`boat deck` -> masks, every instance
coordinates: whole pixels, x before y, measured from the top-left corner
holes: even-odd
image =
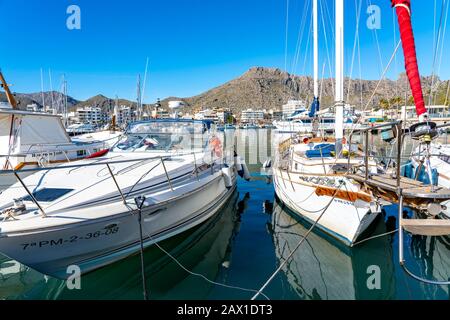
[[[443,201],[450,199],[450,189],[437,186],[433,189],[430,185],[426,185],[419,181],[418,181],[404,177],[400,177],[400,188],[402,189],[402,193],[405,198],[412,198],[431,199],[429,200],[438,199]],[[368,179],[363,175],[357,174],[350,174],[346,176],[370,188],[375,188],[380,191],[393,192],[397,192],[397,179],[387,174],[375,175],[370,175]]]

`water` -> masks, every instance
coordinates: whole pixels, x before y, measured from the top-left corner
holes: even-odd
[[[256,158],[258,163],[248,165],[253,177],[251,182],[238,180],[238,189],[219,214],[206,223],[176,237],[162,242],[161,246],[168,251],[188,270],[215,282],[238,287],[242,289],[229,288],[214,284],[187,272],[157,247],[153,247],[145,251],[147,283],[150,299],[249,299],[254,293],[243,289],[258,289],[290,253],[309,228],[293,218],[290,212],[277,202],[272,185],[259,169],[270,153],[271,137],[269,130],[241,130],[237,136],[238,149],[251,163]],[[449,287],[428,285],[416,281],[406,275],[398,263],[398,238],[396,234],[368,241],[352,249],[344,247],[320,234],[312,233],[264,292],[270,299],[449,299]],[[136,255],[86,275],[81,278],[81,290],[68,290],[66,282],[45,276],[5,257],[0,257],[0,299],[142,299],[140,257]],[[405,257],[409,268],[422,277],[446,280],[450,278],[450,237],[426,237],[405,235]],[[371,229],[373,235],[396,229],[396,206],[389,206]],[[380,289],[369,290],[373,270],[380,271]]]

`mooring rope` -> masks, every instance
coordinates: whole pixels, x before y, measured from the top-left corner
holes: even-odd
[[[324,209],[324,210],[319,216],[307,232],[303,238],[302,238],[294,249],[269,278],[251,299],[251,300],[255,300],[259,295],[263,295],[263,291],[271,282],[287,263],[293,255],[303,243],[311,233],[330,206],[334,200],[339,190],[343,183],[342,181],[340,185],[338,188],[337,188],[333,196],[328,204]]]

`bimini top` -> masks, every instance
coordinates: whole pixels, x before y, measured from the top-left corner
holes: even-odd
[[[175,133],[194,134],[198,133],[203,134],[211,128],[213,121],[209,120],[201,120],[179,119],[153,119],[155,120],[140,121],[129,124],[127,131],[128,134],[132,134],[159,133],[164,133],[171,134]]]

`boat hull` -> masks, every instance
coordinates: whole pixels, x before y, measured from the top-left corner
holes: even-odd
[[[0,237],[0,251],[9,257],[40,272],[64,280],[72,274],[68,270],[68,266],[78,266],[82,274],[94,270],[134,254],[140,250],[140,244],[138,216],[138,210],[129,210],[124,203],[117,203],[90,208],[90,210],[110,210],[121,213],[109,217],[76,223],[61,228],[55,227],[44,230],[36,230],[11,234],[5,234]],[[235,176],[232,188],[226,188],[223,177],[219,174],[206,183],[200,181],[182,195],[178,195],[163,203],[154,204],[144,207],[142,213],[143,247],[147,247],[155,243],[176,235],[198,225],[212,217],[231,196],[235,188]]]
[[[373,212],[368,208],[356,208],[353,202],[325,195],[316,195],[316,187],[299,183],[295,183],[283,178],[281,170],[277,169],[274,175],[274,183],[276,195],[290,210],[301,218],[305,219],[308,223],[313,224],[319,217],[325,208],[327,208],[325,212],[317,224],[317,228],[323,232],[349,246],[353,246],[360,236],[372,223],[376,218],[379,212]]]

